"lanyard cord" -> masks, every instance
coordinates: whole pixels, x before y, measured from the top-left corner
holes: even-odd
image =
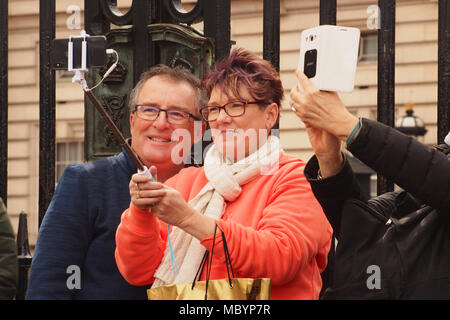
[[[179,268],[176,262],[174,255],[174,253],[170,238],[170,225],[167,225],[168,239],[170,254],[171,258],[172,270],[173,277],[175,278],[176,276],[175,269],[178,275],[179,272]]]

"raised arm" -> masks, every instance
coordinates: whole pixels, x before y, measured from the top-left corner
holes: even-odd
[[[326,178],[318,178],[317,175],[319,168],[317,157],[313,156],[308,162],[305,169],[305,175],[311,185],[312,191],[322,207],[334,231],[334,235],[339,239],[342,210],[344,203],[350,198],[354,198],[363,201],[367,201],[361,191],[360,185],[354,174],[346,157],[343,156],[344,162],[340,171],[334,175]]]
[[[397,184],[402,188],[427,204],[444,212],[449,212],[450,206],[450,160],[445,154],[418,141],[384,124],[368,119],[363,119],[359,135],[349,147],[349,151],[374,170]]]

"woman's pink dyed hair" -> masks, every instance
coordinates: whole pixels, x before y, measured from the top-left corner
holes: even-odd
[[[261,107],[265,107],[271,103],[276,103],[279,107],[284,95],[283,87],[278,73],[270,63],[248,50],[241,48],[237,48],[232,51],[228,57],[217,62],[210,73],[205,76],[202,81],[202,86],[207,92],[209,97],[214,87],[219,86],[220,90],[229,97],[232,96],[243,100],[241,93],[238,91],[242,84],[246,88],[253,99],[259,102]]]

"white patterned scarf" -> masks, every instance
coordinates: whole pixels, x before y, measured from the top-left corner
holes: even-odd
[[[279,140],[276,136],[270,135],[265,144],[249,156],[234,163],[225,160],[214,144],[208,151],[205,157],[204,167],[205,175],[209,181],[189,203],[196,211],[214,219],[220,219],[225,210],[225,200],[230,201],[237,199],[241,192],[241,186],[262,175],[273,174],[278,168],[280,154],[282,151]],[[177,227],[173,227],[169,237],[173,248],[174,258],[179,268],[178,274],[174,277],[169,245],[167,246],[161,263],[154,274],[155,278],[152,288],[170,284],[189,282],[193,280],[206,250],[200,241]]]

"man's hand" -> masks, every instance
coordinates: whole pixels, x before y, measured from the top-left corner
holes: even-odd
[[[165,193],[163,189],[163,184],[157,181],[157,168],[153,165],[149,170],[151,174],[154,178],[155,182],[152,181],[152,177],[142,174],[134,174],[131,179],[129,185],[130,194],[131,198],[131,202],[137,207],[143,210],[149,210],[150,212],[152,206],[159,202],[161,198]]]
[[[141,209],[150,211],[159,219],[170,225],[180,228],[200,240],[214,233],[215,224],[215,220],[197,212],[189,205],[177,190],[158,182],[152,182],[151,177],[146,175],[138,174],[134,174],[129,184],[131,200],[134,205]],[[152,166],[149,171],[156,180],[157,176],[156,167]]]

